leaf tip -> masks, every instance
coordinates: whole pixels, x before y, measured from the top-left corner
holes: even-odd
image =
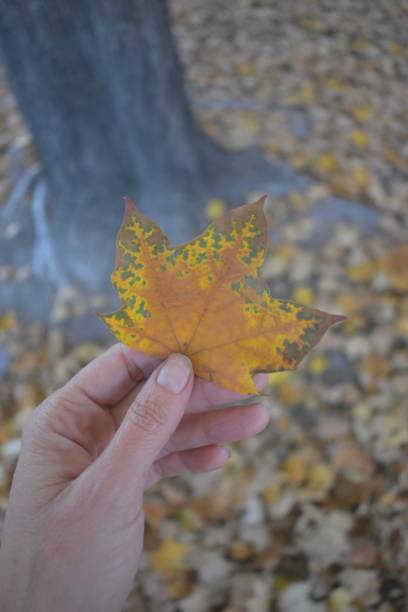
[[[139,213],[138,212],[138,210],[133,200],[128,196],[124,196],[124,201],[125,207],[124,216],[125,222],[131,214]]]
[[[256,200],[255,199],[254,205],[258,205],[263,208],[268,197],[268,194],[264,194],[261,196]]]
[[[338,315],[330,314],[328,318],[329,318],[329,326],[335,325],[339,323],[341,323],[347,320],[347,317],[343,315]]]

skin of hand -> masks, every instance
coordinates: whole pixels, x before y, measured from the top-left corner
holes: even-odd
[[[0,611],[5,612],[44,612],[55,610],[62,612],[120,612],[131,589],[142,549],[144,527],[143,492],[164,477],[219,468],[227,462],[229,454],[222,444],[252,436],[265,428],[269,419],[265,409],[260,403],[226,408],[220,408],[244,397],[194,377],[190,359],[177,353],[162,362],[117,344],[92,362],[33,411],[23,429],[21,454],[16,467],[3,531],[0,552]],[[265,383],[266,376],[258,375],[256,381],[260,389]]]

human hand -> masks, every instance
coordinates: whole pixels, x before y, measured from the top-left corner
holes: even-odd
[[[4,612],[43,612],[54,610],[61,612],[119,612],[132,586],[143,544],[143,491],[163,477],[183,474],[190,470],[211,470],[221,467],[228,460],[228,451],[220,445],[256,434],[266,426],[268,418],[265,408],[258,403],[225,409],[217,407],[244,397],[194,377],[189,359],[181,355],[172,355],[163,363],[118,344],[89,364],[62,388],[50,396],[32,413],[23,430],[21,454],[15,471],[0,549],[0,609]],[[260,374],[258,384],[266,381]]]

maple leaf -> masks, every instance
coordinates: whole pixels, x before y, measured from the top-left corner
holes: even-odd
[[[255,372],[270,372],[294,369],[310,348],[316,344],[328,327],[344,318],[287,301],[274,299],[261,279],[260,274],[267,245],[267,224],[263,209],[264,197],[255,202],[232,210],[210,224],[203,233],[188,243],[172,246],[161,228],[136,209],[130,199],[125,198],[125,216],[117,238],[117,256],[112,281],[123,306],[111,314],[100,316],[117,338],[129,347],[163,359],[173,352],[183,353],[190,358],[197,376],[238,392],[254,394],[258,392],[252,378]]]

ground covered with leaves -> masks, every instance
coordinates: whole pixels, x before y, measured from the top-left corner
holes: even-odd
[[[303,192],[294,191],[284,200],[270,199],[267,208],[271,231],[271,246],[263,273],[274,295],[348,316],[347,323],[332,330],[295,372],[271,375],[269,406],[272,424],[257,438],[234,446],[230,464],[220,473],[188,477],[159,484],[146,498],[146,549],[139,578],[125,610],[136,612],[268,612],[332,612],[370,610],[395,612],[407,610],[408,508],[408,163],[407,118],[408,79],[407,8],[404,2],[336,2],[297,3],[238,0],[233,7],[220,0],[173,0],[172,7],[194,109],[207,129],[221,142],[236,147],[259,144],[270,159],[285,159],[312,178]],[[90,308],[103,309],[102,295],[87,303],[71,288],[57,298],[47,330],[37,323],[22,327],[13,312],[0,314],[0,496],[2,517],[20,444],[21,427],[32,407],[106,347],[88,343],[69,346],[62,330],[64,320],[79,318]],[[19,176],[36,169],[31,142],[3,79],[0,115],[0,196],[10,212],[10,197]],[[12,270],[2,267],[0,278],[22,282],[31,273],[27,267]],[[222,200],[208,203],[208,218],[214,218],[224,209]]]

